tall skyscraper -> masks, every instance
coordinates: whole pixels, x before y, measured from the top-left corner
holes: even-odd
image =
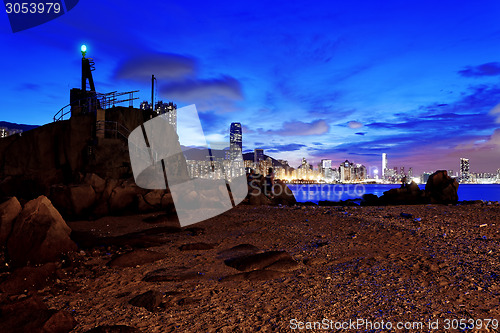
[[[264,160],[264,149],[254,149],[254,163],[256,163],[256,164],[263,160]]]
[[[241,156],[242,150],[242,130],[241,123],[237,122],[232,122],[230,128],[230,159],[234,161],[237,157]]]
[[[465,158],[460,158],[460,178],[463,180],[468,180],[470,179],[469,166],[469,159]]]
[[[387,155],[388,154],[384,153],[382,155],[382,179],[386,178],[385,177],[385,171],[387,168]]]
[[[324,179],[331,179],[332,177],[332,161],[329,159],[322,159],[320,165],[320,171]]]

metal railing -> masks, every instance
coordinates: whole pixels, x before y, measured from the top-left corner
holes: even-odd
[[[130,130],[122,124],[115,121],[107,121],[101,120],[96,122],[96,134],[102,133],[103,132],[105,137],[106,133],[111,133],[114,138],[118,138],[121,137],[125,139],[126,140],[128,140],[128,136],[130,135]]]
[[[129,107],[133,107],[133,101],[140,98],[136,97],[132,95],[140,90],[134,90],[136,91],[123,92],[119,93],[115,91],[108,93],[95,93],[95,95],[84,98],[76,101],[67,105],[62,108],[54,115],[53,120],[54,122],[64,120],[64,117],[71,113],[71,107],[82,107],[82,113],[86,113],[95,112],[99,108],[105,109],[113,107],[117,104],[129,101]],[[118,97],[129,94],[128,98],[122,99],[118,99]]]

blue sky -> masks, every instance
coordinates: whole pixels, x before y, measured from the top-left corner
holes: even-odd
[[[450,169],[457,171],[460,157],[470,157],[472,172],[495,171],[500,167],[500,106],[500,56],[500,1],[483,1],[479,4],[436,1],[281,2],[130,1],[104,1],[81,0],[72,10],[57,19],[28,30],[12,33],[7,16],[0,16],[1,80],[3,102],[0,111],[0,120],[31,124],[47,124],[59,109],[69,103],[69,89],[80,85],[80,44],[88,45],[87,56],[95,59],[94,81],[99,92],[139,90],[141,99],[149,99],[151,73],[158,77],[159,99],[175,101],[179,107],[195,103],[200,114],[205,133],[212,140],[227,141],[230,122],[239,121],[244,126],[243,149],[265,148],[272,157],[286,159],[295,167],[304,156],[314,164],[327,157],[337,166],[346,159],[372,167],[380,167],[382,152],[388,153],[389,167],[400,166],[413,167],[416,172]]]

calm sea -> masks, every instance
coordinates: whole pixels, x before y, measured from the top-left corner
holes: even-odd
[[[369,184],[365,185],[357,184],[336,184],[308,185],[288,184],[290,188],[299,202],[311,201],[316,203],[323,200],[336,201],[351,199],[357,199],[361,198],[363,194],[374,194],[378,196],[383,195],[383,192],[393,188],[398,188],[400,185],[374,184]],[[458,191],[459,200],[473,200],[500,201],[500,184],[460,184]],[[418,186],[422,189],[425,189],[425,184]]]

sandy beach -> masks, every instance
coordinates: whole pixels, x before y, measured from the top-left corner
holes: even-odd
[[[124,325],[146,332],[262,332],[304,331],[311,325],[331,325],[324,331],[336,331],[351,320],[366,326],[343,327],[345,331],[442,331],[456,319],[475,320],[476,329],[480,318],[484,329],[487,319],[500,320],[500,272],[499,247],[500,206],[496,203],[479,205],[429,205],[374,207],[322,207],[306,206],[282,207],[241,205],[219,216],[184,229],[175,229],[175,223],[168,218],[151,214],[128,217],[109,217],[95,221],[68,222],[74,232],[84,232],[107,238],[128,234],[138,236],[142,241],[121,245],[89,248],[75,255],[57,271],[58,277],[52,284],[36,292],[50,308],[68,310],[78,322],[74,332],[84,332],[102,325]],[[155,297],[143,297],[142,307],[129,304],[133,298],[147,292]],[[397,323],[412,323],[412,328],[397,329]],[[437,319],[438,330],[428,328],[431,323],[436,324]],[[144,234],[137,231],[152,229],[156,231]],[[491,327],[496,321],[490,321],[488,331],[496,331]],[[315,326],[311,331],[321,331],[324,327]]]

